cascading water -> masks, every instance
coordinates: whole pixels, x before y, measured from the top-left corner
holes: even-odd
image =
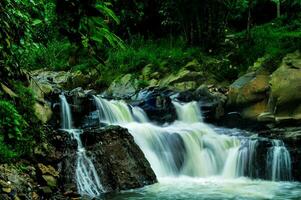
[[[285,181],[290,181],[291,179],[291,160],[290,155],[283,142],[283,141],[278,140],[274,140],[272,141],[273,147],[269,148],[267,159],[267,173],[270,179],[274,181],[284,180]]]
[[[72,138],[77,141],[77,151],[76,170],[75,175],[76,173],[76,178],[78,193],[82,195],[86,195],[92,197],[98,196],[105,191],[102,186],[95,168],[91,160],[86,154],[85,148],[83,146],[80,138],[81,130],[77,129],[73,129],[72,122],[72,117],[70,107],[67,101],[65,96],[60,94],[61,106],[62,129],[70,134]]]
[[[165,126],[158,126],[151,123],[142,109],[129,106],[123,101],[110,101],[94,96],[95,101],[98,109],[100,120],[103,123],[116,124],[127,128],[144,153],[154,171],[159,179],[163,177],[178,176],[204,177],[221,176],[225,178],[234,178],[243,176],[256,177],[256,170],[253,164],[256,157],[256,149],[259,142],[255,139],[240,138],[216,133],[211,127],[202,122],[202,117],[197,102],[192,102],[184,104],[177,102],[173,102],[177,112],[178,120],[172,124]]]

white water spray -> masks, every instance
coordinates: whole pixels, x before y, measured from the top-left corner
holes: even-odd
[[[110,101],[94,96],[95,101],[98,109],[100,122],[105,123],[119,125],[128,129],[133,136],[136,142],[141,148],[155,173],[160,181],[163,177],[178,176],[205,177],[219,176],[225,178],[235,178],[245,176],[256,177],[254,166],[258,141],[254,139],[239,139],[241,138],[216,133],[211,127],[204,123],[198,104],[195,102],[186,103],[172,102],[175,107],[178,119],[172,124],[165,126],[158,126],[151,123],[142,109],[129,106],[123,101]],[[287,171],[289,167],[284,165],[282,170]],[[280,170],[280,174],[285,173]]]
[[[270,148],[268,152],[267,165],[267,171],[270,179],[274,181],[284,180],[286,181],[290,181],[291,179],[291,160],[290,155],[288,151],[284,145],[283,141],[277,140],[273,140],[273,147]]]
[[[76,170],[75,175],[76,173],[76,180],[78,192],[79,194],[94,197],[98,196],[105,191],[104,190],[99,179],[97,172],[90,158],[86,155],[86,151],[81,142],[80,135],[82,131],[78,129],[73,129],[72,122],[72,117],[70,107],[64,95],[60,95],[61,103],[62,128],[64,130],[70,134],[72,138],[77,141],[77,151]]]

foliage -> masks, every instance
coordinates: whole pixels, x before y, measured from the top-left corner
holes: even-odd
[[[1,77],[11,78],[20,76],[22,73],[19,61],[21,60],[20,57],[24,51],[24,49],[32,45],[35,41],[40,42],[45,41],[51,29],[50,26],[54,17],[50,16],[51,10],[53,7],[52,1],[40,0],[3,0],[0,4],[0,19],[1,17],[0,26],[0,51],[1,49],[0,58],[0,66],[1,64],[0,73]]]
[[[57,41],[59,40],[53,40],[55,41],[50,41],[45,45],[41,44],[37,44],[27,48],[23,54],[23,59],[20,61],[22,66],[23,66],[27,69],[31,69],[31,70],[35,69],[46,68],[54,70],[66,70],[70,69],[69,62],[69,56],[73,53],[74,49],[70,43],[69,41],[65,40]]]
[[[188,62],[194,59],[199,57],[201,49],[194,47],[188,47],[182,39],[178,39],[172,42],[168,39],[163,39],[155,41],[153,40],[145,40],[141,37],[134,38],[129,46],[126,50],[111,50],[108,55],[108,59],[106,64],[110,72],[112,72],[110,76],[113,78],[121,74],[132,73],[139,73],[146,65],[151,64],[153,73],[154,71],[161,72],[162,77],[166,73],[171,71],[180,69],[182,67]]]
[[[0,124],[0,148],[1,150],[0,157],[8,161],[11,159],[20,157],[21,156],[29,156],[32,152],[35,145],[39,142],[45,140],[45,138],[42,125],[38,119],[35,115],[34,105],[36,102],[33,92],[28,88],[24,86],[22,82],[16,81],[12,81],[13,89],[17,96],[12,99],[8,100],[0,100],[0,113],[1,117]]]
[[[119,46],[123,47],[123,44],[120,38],[110,31],[108,24],[111,20],[118,24],[119,20],[115,14],[109,7],[110,4],[97,0],[82,1],[84,0],[73,2],[66,0],[57,0],[57,13],[59,18],[60,24],[60,28],[61,32],[68,37],[71,42],[86,48],[91,47],[97,48],[105,45],[106,40],[111,46],[115,47]]]
[[[25,121],[21,115],[19,114],[14,105],[9,102],[4,100],[0,100],[0,113],[1,117],[0,122],[0,153],[0,158],[6,160],[17,156],[18,154],[14,151],[15,149],[15,145],[17,145],[19,141],[23,140],[22,139],[23,134],[22,133],[24,129],[25,129],[27,125]]]
[[[301,23],[300,18],[293,21],[288,22],[285,16],[270,23],[260,26],[254,27],[251,31],[251,40],[245,40],[244,35],[246,34],[243,32],[236,35],[240,38],[239,47],[235,53],[235,56],[231,59],[235,66],[238,66],[241,72],[245,72],[249,66],[253,65],[253,64],[257,59],[263,57],[267,57],[266,62],[264,65],[268,71],[272,71],[276,69],[281,60],[284,55],[288,53],[296,50],[300,48],[301,44]]]
[[[4,141],[8,142],[9,141],[16,140],[20,140],[22,136],[22,132],[26,125],[26,124],[22,116],[19,114],[14,105],[7,101],[0,100],[0,111],[1,115],[0,128],[1,135],[3,136]]]

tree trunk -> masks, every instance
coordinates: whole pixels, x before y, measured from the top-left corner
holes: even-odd
[[[281,15],[281,5],[280,0],[277,2],[276,1],[277,7],[277,17],[278,19]]]
[[[251,11],[253,6],[253,0],[249,0],[248,7],[248,14],[247,29],[247,39],[250,39],[250,31],[251,27],[252,19]]]

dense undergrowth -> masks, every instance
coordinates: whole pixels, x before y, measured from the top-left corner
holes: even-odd
[[[0,93],[1,100],[0,101],[0,117],[1,115],[0,124],[0,155],[1,161],[6,161],[18,158],[25,155],[29,156],[33,153],[33,148],[37,143],[43,139],[44,135],[40,121],[37,118],[34,113],[34,109],[35,99],[33,92],[28,88],[24,86],[22,82],[12,82],[14,92],[13,95],[9,96],[3,93]]]

